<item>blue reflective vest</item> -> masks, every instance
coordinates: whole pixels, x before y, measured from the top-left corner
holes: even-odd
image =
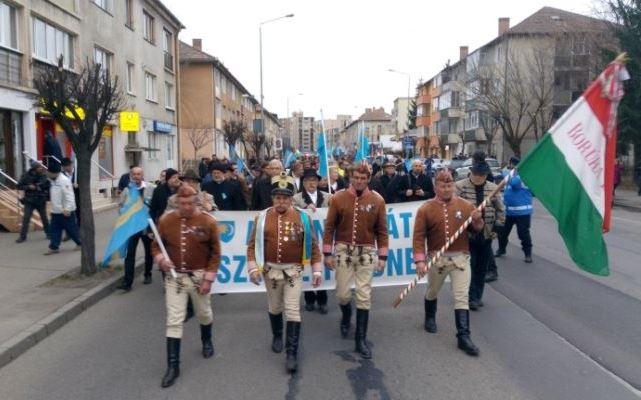
[[[529,188],[524,185],[519,175],[515,174],[509,181],[504,191],[504,202],[507,216],[518,216],[531,215],[533,210],[532,203],[532,194]]]

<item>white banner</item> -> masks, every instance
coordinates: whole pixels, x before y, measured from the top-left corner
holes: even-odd
[[[221,211],[213,213],[218,222],[222,248],[221,262],[212,293],[260,292],[265,290],[263,284],[256,286],[249,281],[247,273],[247,246],[257,212]],[[387,206],[387,218],[389,237],[389,251],[387,265],[384,271],[375,273],[373,282],[373,286],[405,285],[412,281],[416,273],[412,258],[412,237],[415,215],[421,202],[391,204]],[[320,246],[322,242],[322,238],[327,209],[321,208],[312,213],[313,225]],[[323,282],[319,289],[331,289],[335,288],[334,272],[324,268],[323,277]],[[311,290],[311,270],[305,270],[303,280],[303,290]]]

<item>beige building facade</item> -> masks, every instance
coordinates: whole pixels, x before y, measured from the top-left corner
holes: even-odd
[[[100,64],[119,80],[128,104],[127,111],[139,112],[141,128],[136,132],[120,132],[118,117],[105,129],[102,140],[93,158],[92,187],[95,191],[108,189],[114,186],[119,176],[128,171],[130,165],[142,165],[147,179],[155,180],[162,169],[176,166],[178,162],[178,90],[179,70],[176,61],[178,34],[183,27],[179,20],[159,1],[132,0],[122,1],[92,0],[8,1],[0,0],[0,11],[3,23],[0,44],[0,63],[0,136],[6,137],[8,130],[12,140],[9,145],[4,140],[0,149],[0,165],[17,177],[24,171],[30,159],[42,159],[45,133],[50,132],[60,143],[64,156],[72,157],[71,146],[61,129],[41,110],[33,106],[37,94],[33,87],[33,80],[44,67],[57,65],[58,58],[62,55],[64,68],[72,73],[81,71],[87,60]]]

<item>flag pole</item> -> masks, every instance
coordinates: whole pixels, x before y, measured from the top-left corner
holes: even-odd
[[[160,236],[155,224],[152,218],[148,218],[149,225],[154,235],[154,239],[155,239],[164,257],[168,260],[170,260],[169,256]],[[170,268],[170,273],[172,277],[172,278],[177,279],[177,275],[174,268]]]
[[[427,263],[428,271],[434,264],[449,248],[458,238],[462,234],[463,234],[472,222],[472,217],[470,216],[461,226],[432,257],[431,256]],[[401,302],[406,298],[410,291],[416,287],[419,281],[424,276],[417,273],[415,277],[397,296],[393,303],[393,308],[398,308]],[[516,169],[516,167],[512,169],[512,170],[483,201],[476,209],[478,211],[482,211],[496,194],[502,189],[513,175]]]
[[[323,141],[325,164],[327,168],[327,174],[328,190],[330,194],[333,194],[330,182],[329,171],[329,165],[327,151],[326,131],[325,130],[323,112],[322,107],[320,111],[321,117],[321,133],[323,140]]]

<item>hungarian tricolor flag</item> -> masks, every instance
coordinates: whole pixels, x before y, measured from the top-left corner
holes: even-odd
[[[622,82],[629,77],[621,62],[617,59],[607,67],[582,95],[559,119],[542,139],[517,166],[521,177],[541,202],[556,219],[559,231],[574,262],[584,270],[597,275],[609,276],[607,249],[603,236],[609,230],[612,204],[617,128],[617,107],[623,95]]]

